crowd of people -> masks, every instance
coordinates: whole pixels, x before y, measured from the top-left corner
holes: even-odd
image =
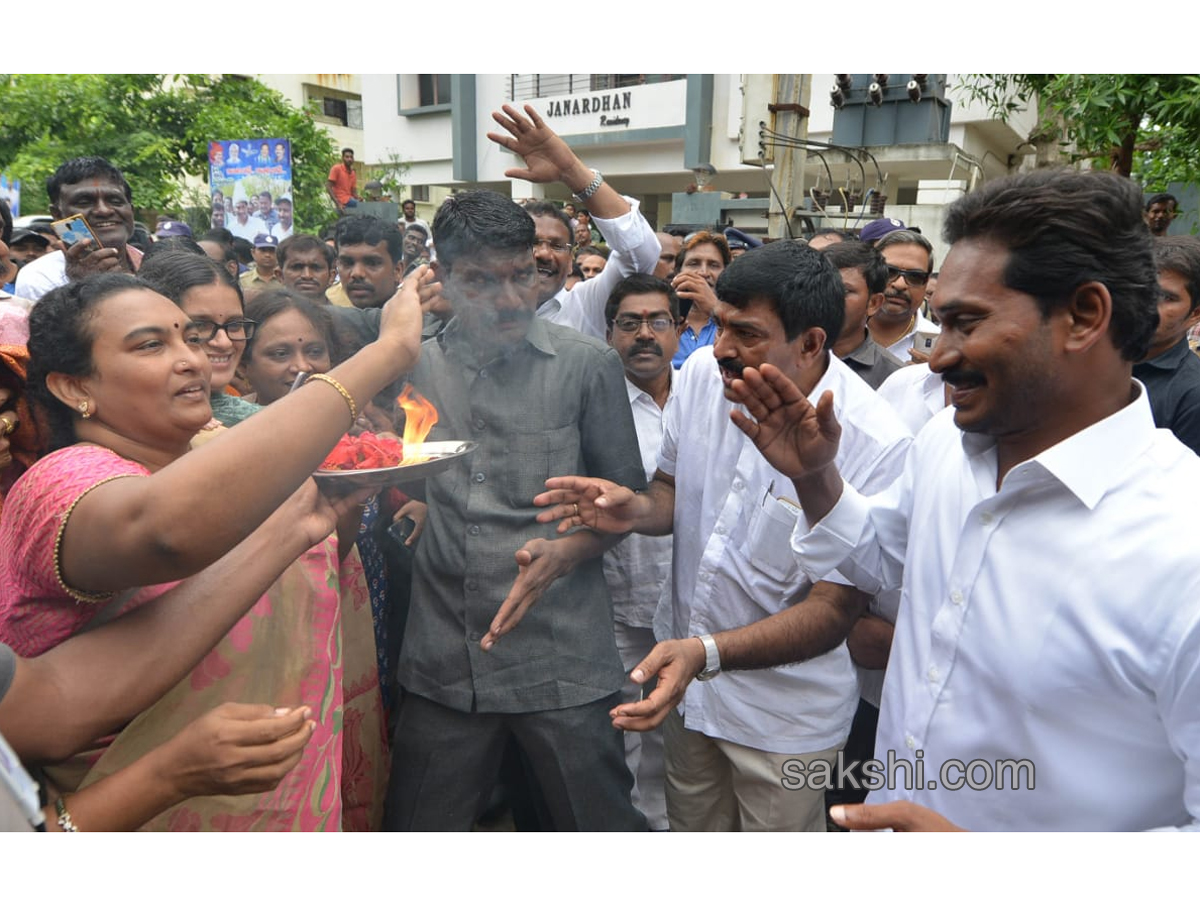
[[[134,197],[122,173],[98,156],[64,161],[46,184],[53,217],[84,216],[96,239],[57,247],[52,232],[5,228],[0,312],[0,757],[0,827],[58,830],[468,830],[506,814],[518,830],[630,831],[1113,830],[1196,827],[1200,802],[1200,564],[1187,542],[1200,510],[1200,363],[1187,337],[1200,321],[1200,239],[1166,235],[1176,202],[1107,173],[1039,169],[986,183],[947,209],[942,267],[928,238],[898,220],[768,242],[731,227],[669,235],[583,161],[533,110],[503,107],[488,138],[520,160],[507,177],[566,186],[574,202],[525,201],[478,189],[453,193],[427,225],[406,202],[400,224],[363,213],[349,149],[327,179],[340,218],[327,236],[295,231],[289,198],[262,197],[256,214],[236,208],[201,236],[165,219],[144,251],[134,245]],[[426,480],[337,492],[310,477],[345,433],[403,434],[412,391],[437,410],[428,440],[470,442],[472,450]]]

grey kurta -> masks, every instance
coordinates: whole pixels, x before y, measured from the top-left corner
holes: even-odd
[[[454,321],[439,340],[426,342],[411,381],[438,408],[439,420],[428,440],[473,440],[481,443],[476,453],[427,483],[428,519],[416,553],[412,600],[399,669],[400,683],[409,691],[461,711],[520,713],[582,705],[612,694],[622,686],[624,675],[613,637],[611,604],[598,558],[587,561],[549,587],[516,628],[485,653],[478,645],[518,574],[513,554],[532,538],[556,538],[555,524],[538,525],[532,500],[550,475],[580,474],[601,477],[641,490],[645,481],[619,357],[611,348],[578,332],[534,318],[524,341],[509,355],[481,366]]]

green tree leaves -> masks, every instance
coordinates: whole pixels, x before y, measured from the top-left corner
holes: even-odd
[[[337,157],[333,141],[307,111],[295,108],[279,93],[254,80],[234,76],[178,75],[0,75],[0,168],[23,180],[23,212],[47,211],[48,202],[41,185],[62,161],[80,155],[103,155],[124,172],[131,185],[138,213],[158,212],[183,217],[185,197],[184,174],[206,176],[208,141],[219,139],[286,137],[292,141],[295,220],[307,230],[315,230],[334,217],[323,187],[329,169]]]

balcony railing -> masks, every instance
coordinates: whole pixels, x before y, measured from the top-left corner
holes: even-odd
[[[533,99],[554,96],[585,93],[681,79],[686,75],[676,74],[511,74],[506,98],[511,102],[521,102]]]

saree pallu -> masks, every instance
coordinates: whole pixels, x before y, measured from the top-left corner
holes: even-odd
[[[107,747],[93,748],[44,772],[59,791],[75,790],[127,766],[207,712],[228,701],[285,707],[310,706],[316,727],[297,766],[269,793],[191,798],[164,812],[142,828],[153,831],[298,831],[379,830],[388,766],[369,597],[356,550],[338,566],[336,538],[332,537],[293,563],[199,665],[159,701],[128,724]]]

